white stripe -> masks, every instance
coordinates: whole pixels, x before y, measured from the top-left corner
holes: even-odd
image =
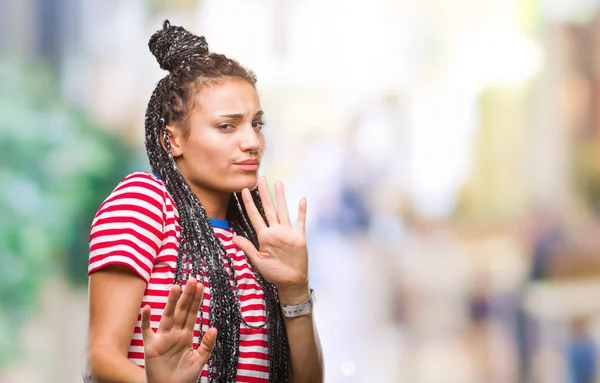
[[[238,369],[238,375],[247,377],[262,378],[268,378],[268,373],[266,372],[254,371],[248,370]]]
[[[141,333],[133,333],[132,340],[143,340],[143,337]],[[136,324],[135,328],[139,328],[140,326]],[[134,346],[130,346],[130,351],[131,349]],[[138,322],[139,324],[139,321]]]
[[[129,265],[133,268],[147,281],[149,280],[149,274],[136,263],[131,258],[122,256],[110,256],[101,260],[91,263],[88,270],[93,270],[102,266],[109,263],[116,262],[121,262]]]
[[[144,353],[144,347],[142,346],[129,346],[129,352],[133,352]]]
[[[262,317],[266,316],[266,314],[264,310],[247,310],[242,312],[245,320],[248,321],[247,317],[253,317],[262,316]],[[252,325],[253,323],[251,322],[257,322],[262,323],[265,321],[257,320],[259,321],[254,321],[250,322]]]
[[[155,187],[159,187],[161,189],[165,189],[161,181],[155,178],[152,174],[144,172],[133,172],[121,182],[121,186],[122,185],[128,184],[135,181],[139,181],[144,182]]]
[[[213,226],[213,230],[220,235],[229,239],[225,241],[223,240],[221,241],[225,244],[229,243],[230,244],[232,243],[230,239],[232,238],[232,234],[228,230]]]
[[[153,262],[146,257],[135,250],[130,246],[124,245],[113,245],[113,246],[105,248],[96,249],[90,252],[90,258],[110,254],[116,251],[124,251],[127,253],[131,253],[151,270],[152,270],[153,266]],[[124,258],[121,256],[109,255],[105,258],[111,258],[115,257],[120,258]],[[135,263],[132,258],[128,257],[132,265]],[[149,253],[152,255],[152,252]]]
[[[112,196],[119,196],[126,193],[135,193],[144,195],[149,197],[159,202],[163,206],[164,197],[163,190],[155,184],[146,180],[138,178],[139,179],[131,179],[124,182],[118,187],[113,191]],[[144,186],[130,185],[130,184],[141,182],[150,186],[146,187]],[[157,189],[161,192],[156,192],[155,189]]]
[[[118,207],[124,205],[133,205],[143,209],[147,210],[155,215],[159,217],[163,217],[163,212],[154,205],[139,198],[118,198],[107,202],[103,205],[101,210],[99,212],[99,216],[101,216],[107,207]],[[125,207],[122,211],[127,212],[131,210]],[[162,204],[162,200],[157,200],[161,206]],[[111,199],[115,196],[114,195],[108,198]]]
[[[240,346],[240,352],[255,352],[264,354],[268,354],[268,349],[267,347],[257,346]],[[258,338],[244,339],[247,340],[266,340],[266,336],[262,338]]]
[[[152,278],[169,279],[174,279],[174,274],[171,272],[152,272]],[[168,266],[173,268],[177,267],[175,262],[169,262],[171,261],[167,262],[163,262],[159,265],[163,267],[164,267]],[[148,285],[152,287],[153,284]],[[165,285],[160,285],[163,286]]]
[[[250,270],[245,269],[240,271],[236,271],[238,279],[241,282],[249,282],[256,283],[256,279],[255,277]],[[235,265],[238,266],[240,265]]]
[[[126,213],[128,217],[132,217],[144,222],[148,224],[154,228],[158,231],[162,233],[163,231],[163,227],[161,223],[153,219],[149,218],[147,214],[144,214],[136,211],[128,210],[127,209]],[[102,212],[100,218],[104,219],[109,218],[122,218],[124,211],[121,210],[117,211],[106,211]]]
[[[145,363],[144,359],[131,358],[130,361],[131,361],[139,366],[143,366],[145,365],[144,361]]]
[[[177,257],[178,255],[178,250],[172,249],[164,249],[164,243],[163,245],[163,249],[160,253],[161,256],[172,256]],[[175,264],[175,262],[169,261],[167,262],[170,264]]]
[[[160,242],[158,237],[146,229],[145,229],[134,223],[128,222],[119,222],[117,223],[108,223],[96,225],[91,232],[92,235],[103,230],[115,230],[122,231],[120,230],[130,229],[159,246]],[[122,233],[108,235],[106,234],[97,236],[90,241],[90,247],[98,243],[99,243],[121,239],[128,239],[137,244],[142,248],[151,254],[155,252],[154,248],[150,247],[145,241],[140,241],[139,238],[132,234],[121,232]]]
[[[160,283],[160,284],[153,283],[149,283],[147,287],[147,290],[162,291],[169,291],[172,286],[172,284],[164,284]],[[152,274],[151,278],[154,278],[155,276],[156,275]]]
[[[264,304],[264,300],[262,299],[256,299],[252,298],[254,299],[249,299],[243,302],[243,307],[247,305]],[[244,296],[245,294],[241,295]],[[246,293],[245,290],[244,293]]]
[[[166,296],[162,297],[164,296],[145,295],[143,298],[143,302],[148,303],[162,303],[166,304],[168,297]]]

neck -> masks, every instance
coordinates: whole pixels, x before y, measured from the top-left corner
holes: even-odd
[[[212,191],[207,190],[190,184],[191,191],[194,193],[201,203],[205,210],[209,218],[222,220],[226,220],[227,210],[231,196],[231,193]]]

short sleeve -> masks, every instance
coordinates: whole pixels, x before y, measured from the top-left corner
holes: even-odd
[[[148,283],[156,257],[158,256],[163,238],[165,215],[165,189],[161,181],[147,173],[133,173],[122,180],[119,184],[100,206],[91,226],[89,245],[90,252],[89,259],[88,275],[109,265],[122,265],[130,267],[143,279]]]

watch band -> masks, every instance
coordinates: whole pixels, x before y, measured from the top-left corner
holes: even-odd
[[[313,306],[316,301],[316,297],[313,289],[310,289],[310,294],[307,300],[297,305],[281,305],[282,312],[284,316],[290,318],[302,316],[310,314]]]

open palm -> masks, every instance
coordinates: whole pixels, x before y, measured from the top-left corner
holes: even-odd
[[[275,182],[275,191],[277,207],[275,207],[269,193],[265,177],[260,177],[258,181],[258,187],[266,218],[268,222],[264,221],[255,204],[248,189],[242,190],[242,197],[251,222],[256,231],[260,246],[258,250],[248,239],[238,236],[234,237],[234,243],[243,250],[266,280],[280,288],[298,287],[306,284],[308,280],[308,258],[305,235],[306,203],[305,198],[300,201],[297,223],[295,228],[291,225],[284,193],[283,183]]]
[[[203,295],[203,286],[191,277],[187,282],[180,298],[180,285],[174,285],[170,290],[167,302],[156,333],[150,328],[150,306],[144,306],[142,313],[142,334],[144,342],[145,368],[148,383],[170,382],[185,383],[196,383],[207,360],[214,346],[217,332],[213,327],[206,332],[197,350],[193,349],[193,332]]]

